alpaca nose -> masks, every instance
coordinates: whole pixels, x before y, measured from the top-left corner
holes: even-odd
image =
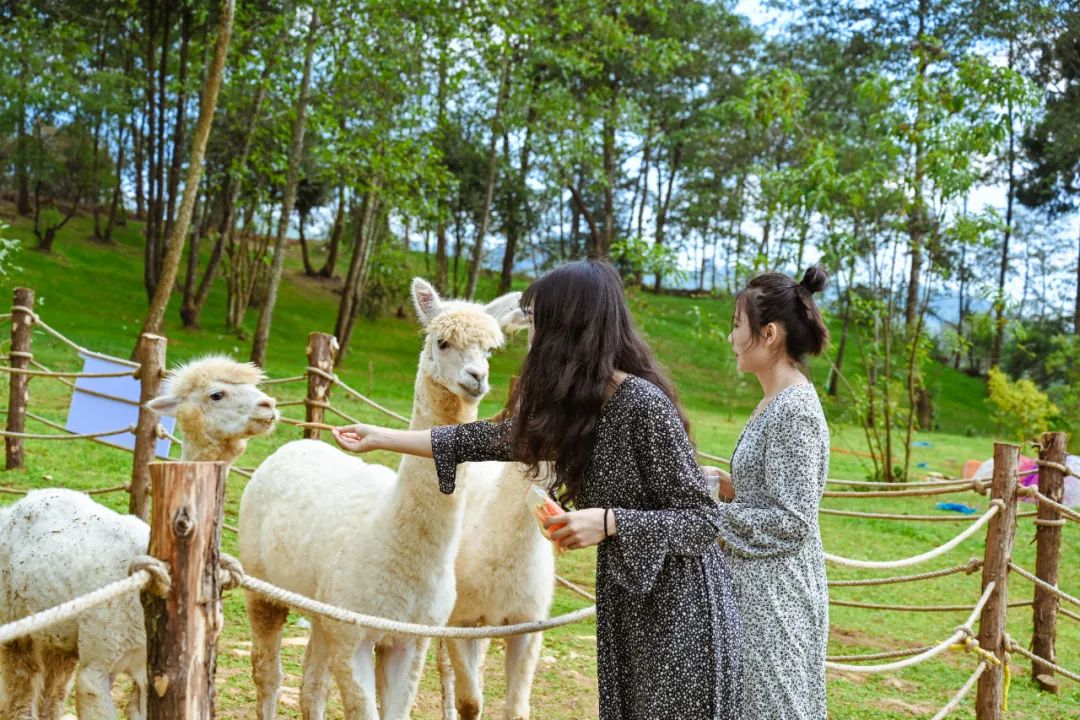
[[[258,402],[257,407],[271,410],[275,409],[276,405],[276,401],[270,397],[266,397]]]
[[[467,375],[475,381],[477,385],[482,385],[486,377],[486,373],[482,371],[475,369],[467,369],[466,371]]]

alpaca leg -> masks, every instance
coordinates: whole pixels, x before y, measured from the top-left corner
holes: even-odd
[[[452,639],[446,641],[452,663],[455,682],[456,708],[461,720],[476,720],[481,717],[483,706],[483,657],[482,652],[486,651],[487,645],[475,640],[460,640]]]
[[[312,623],[312,632],[305,653],[303,665],[303,680],[301,689],[300,702],[303,720],[323,720],[330,682],[329,661],[326,633],[320,620],[316,619]]]
[[[330,650],[330,665],[338,686],[343,704],[345,720],[379,720],[379,714],[376,703],[376,691],[374,650],[373,643],[365,640],[355,647],[351,647],[347,642],[334,642]]]
[[[376,649],[376,673],[383,720],[407,720],[410,716],[426,657],[429,638],[405,639],[398,644],[387,646],[381,646]]]
[[[0,674],[2,674],[2,686],[7,695],[0,709],[0,720],[20,720],[37,718],[37,702],[43,688],[44,674],[39,651],[32,639],[23,637],[0,646]]]
[[[282,630],[288,615],[288,609],[266,601],[252,593],[248,593],[246,599],[247,612],[251,629],[253,679],[256,689],[256,713],[258,720],[274,720],[283,677],[280,664],[280,651]]]
[[[504,712],[504,720],[528,720],[530,713],[529,705],[533,680],[543,641],[542,633],[513,636],[506,639],[506,672],[507,694]]]
[[[62,717],[65,701],[72,688],[78,658],[74,654],[42,649],[41,655],[44,672],[44,682],[39,711],[41,720],[58,720]]]
[[[454,685],[454,674],[447,647],[447,641],[441,639],[437,644],[437,660],[441,689],[443,713],[443,720],[457,720]]]
[[[112,699],[110,671],[108,667],[91,662],[81,666],[78,671],[76,683],[76,700],[77,716],[82,720],[113,720],[116,716],[116,708]]]

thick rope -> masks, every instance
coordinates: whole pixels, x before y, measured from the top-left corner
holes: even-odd
[[[1057,673],[1080,684],[1080,675],[1054,663],[1042,658],[1016,643],[1010,636],[1006,635],[1006,646],[1010,652],[1015,652],[1021,654],[1027,658],[1053,670]]]
[[[268,379],[259,384],[264,386],[271,385],[285,384],[307,380],[307,375],[298,375],[300,376],[295,376],[280,378]]]
[[[1018,489],[1017,494],[1030,497],[1036,500],[1040,504],[1048,505],[1056,510],[1064,516],[1072,521],[1080,523],[1080,514],[1068,507],[1055,501],[1039,492],[1034,486],[1029,486]]]
[[[1058,613],[1075,621],[1080,622],[1080,614],[1073,613],[1065,608],[1059,607],[1058,609]]]
[[[594,594],[563,577],[556,575],[555,577],[556,583],[565,587],[582,597],[593,603],[597,602]]]
[[[71,434],[63,424],[51,420],[28,411],[24,414],[29,418],[46,426]],[[135,452],[129,448],[109,443],[97,438],[86,438],[90,441],[107,447],[131,453]]]
[[[1008,565],[1010,569],[1031,582],[1047,591],[1068,602],[1080,607],[1080,599],[1061,590],[1056,586],[1049,583],[1010,561],[1009,560]]]
[[[859,655],[850,655],[826,656],[826,661],[832,662],[855,661],[869,661],[908,657],[920,654],[934,648],[933,644],[914,648]]]
[[[731,460],[720,456],[708,453],[703,451],[697,450],[696,452],[698,456],[711,461],[718,462],[724,464],[730,465]]]
[[[316,614],[337,621],[376,631],[420,637],[470,639],[496,638],[538,632],[578,622],[595,616],[596,605],[546,620],[501,626],[467,627],[432,626],[406,622],[401,622],[353,612],[294,593],[248,575],[244,575],[240,586],[247,590],[258,594],[279,604],[293,607],[306,613]]]
[[[912,605],[902,605],[880,604],[840,600],[829,598],[829,604],[838,606],[864,609],[909,612],[959,612],[972,610],[974,606],[970,605],[928,605],[924,606]],[[1008,608],[1027,607],[1034,605],[1033,601],[1016,601],[1008,603]]]
[[[970,522],[970,517],[961,515],[917,515],[848,511],[830,508],[819,508],[819,514],[870,519],[909,521],[948,522]],[[1016,517],[1020,518],[1027,517],[1035,517],[1038,512],[1028,512],[1026,513],[1018,513]]]
[[[974,477],[965,479],[939,479],[917,482],[907,482],[901,483],[877,481],[867,481],[836,479],[827,479],[826,483],[831,484],[855,486],[889,488],[896,488],[941,487],[949,485],[969,485],[974,481],[987,481],[993,479],[989,477]]]
[[[847,580],[828,580],[829,587],[866,586],[883,585],[924,580],[951,575],[962,572],[969,575],[981,568],[984,561],[978,558],[971,558],[968,563],[934,571],[912,575],[869,579]]]
[[[133,562],[132,573],[127,577],[110,583],[96,590],[21,619],[0,626],[0,645],[71,620],[86,611],[110,601],[127,593],[139,591],[148,586],[156,586],[159,590],[163,579],[168,580],[168,568],[162,565],[152,568],[147,564],[136,567]]]
[[[354,417],[340,410],[336,407],[328,403],[327,402],[326,408],[329,412],[333,413],[350,423],[355,424],[361,424],[361,421]]]
[[[134,377],[134,371],[122,372],[114,372],[92,373],[33,370],[22,368],[16,368],[4,366],[0,366],[0,372],[11,374],[25,375],[39,377],[72,378],[103,378]]]
[[[0,437],[12,437],[24,439],[43,440],[70,440],[91,439],[118,435],[128,433],[134,433],[136,427],[133,425],[122,429],[94,433],[78,434],[73,433],[65,435],[30,433],[23,433],[7,431],[0,431]]]
[[[307,366],[306,372],[320,376],[332,382],[340,387],[347,393],[377,410],[408,425],[409,419],[389,409],[355,390],[341,380],[336,374],[327,372],[319,368],[312,366]]]
[[[859,498],[929,496],[970,491],[982,494],[989,485],[984,480],[972,480],[959,484],[948,484],[943,486],[919,489],[907,490],[847,491],[831,491],[827,490],[823,492],[823,497],[832,497],[854,499]]]
[[[932,720],[941,720],[958,707],[960,703],[976,683],[988,666],[987,662],[980,662],[973,673],[947,704],[933,716]]]
[[[140,365],[129,360],[89,350],[79,345],[56,330],[43,321],[40,316],[30,308],[23,306],[13,306],[11,311],[25,313],[30,315],[33,323],[44,331],[78,352],[95,358],[129,366],[137,369]]]
[[[867,569],[884,569],[905,567],[922,563],[938,557],[948,552],[974,534],[1005,506],[1001,499],[994,499],[989,510],[985,513],[970,526],[951,540],[932,550],[915,556],[893,561],[869,561],[850,559],[825,553],[825,560],[843,566]]]
[[[281,416],[279,422],[292,426],[304,428],[313,428],[327,431],[332,430],[334,426],[324,423],[307,422]]]
[[[1070,467],[1064,464],[1041,459],[1036,459],[1035,462],[1038,466],[1055,469],[1065,475],[1070,475],[1079,479],[1080,479],[1080,475]]]
[[[826,669],[858,673],[869,673],[894,671],[920,664],[950,649],[955,643],[963,641],[970,631],[971,626],[978,617],[996,586],[996,581],[990,581],[983,591],[982,595],[964,624],[958,627],[956,631],[943,641],[918,654],[906,659],[879,665],[864,666],[826,661]]]

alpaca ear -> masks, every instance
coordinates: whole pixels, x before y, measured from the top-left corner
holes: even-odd
[[[180,404],[180,399],[172,395],[164,395],[155,398],[146,403],[146,407],[162,415],[169,416],[174,415]]]
[[[528,328],[529,324],[528,318],[520,308],[514,308],[498,319],[499,325],[505,334],[511,335],[517,332]]]
[[[412,280],[411,292],[418,317],[422,325],[427,326],[439,313],[441,309],[441,299],[433,286],[422,278],[417,277]]]
[[[515,291],[499,297],[484,306],[484,310],[490,315],[500,322],[505,331],[504,318],[515,310],[520,311],[521,292]]]

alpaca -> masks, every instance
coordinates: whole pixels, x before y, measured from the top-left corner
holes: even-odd
[[[283,446],[259,466],[241,498],[239,552],[247,573],[282,587],[354,611],[415,623],[444,626],[455,603],[454,561],[460,536],[464,504],[460,493],[444,495],[439,490],[433,461],[405,455],[397,472],[364,461],[319,441],[301,440]],[[442,300],[431,285],[417,277],[412,283],[412,296],[425,336],[416,377],[411,429],[475,421],[478,402],[488,391],[488,355],[505,341],[503,330],[523,324],[518,292],[506,295],[485,306],[469,302]],[[409,717],[430,640],[370,631],[314,616],[304,664],[300,709],[307,720],[322,719],[331,676],[337,681],[347,718],[400,720]],[[257,693],[257,718],[274,719],[281,684],[280,641],[288,609],[248,592],[247,607],[251,625],[253,677]]]
[[[531,483],[524,465],[517,463],[477,463],[469,465],[461,484],[466,506],[462,540],[455,565],[458,597],[448,624],[454,626],[503,625],[547,619],[554,590],[555,565],[552,544],[542,533],[526,496]],[[483,704],[483,666],[489,642],[485,640],[445,640],[452,667],[454,690],[444,676],[444,717],[453,717],[454,707],[461,720],[476,720],[481,717]],[[507,692],[503,717],[507,720],[528,720],[532,682],[542,644],[542,632],[506,637],[505,669]],[[445,675],[445,663],[439,667]]]
[[[0,512],[0,622],[8,622],[37,612],[126,577],[133,557],[147,553],[150,527],[134,516],[121,515],[96,503],[84,493],[63,489],[37,490]],[[146,716],[146,645],[143,612],[139,596],[133,593],[87,611],[74,620],[0,646],[0,677],[5,695],[0,706],[0,720],[28,718],[59,720],[78,664],[75,686],[78,715],[83,720],[111,720],[117,716],[110,689],[116,674],[128,674],[136,685],[126,710],[130,719],[140,720]],[[158,413],[175,415],[185,440],[181,459],[233,462],[244,450],[249,437],[270,433],[278,417],[274,400],[257,389],[264,376],[256,366],[216,356],[191,362],[172,371],[166,381],[164,394],[146,404]]]

